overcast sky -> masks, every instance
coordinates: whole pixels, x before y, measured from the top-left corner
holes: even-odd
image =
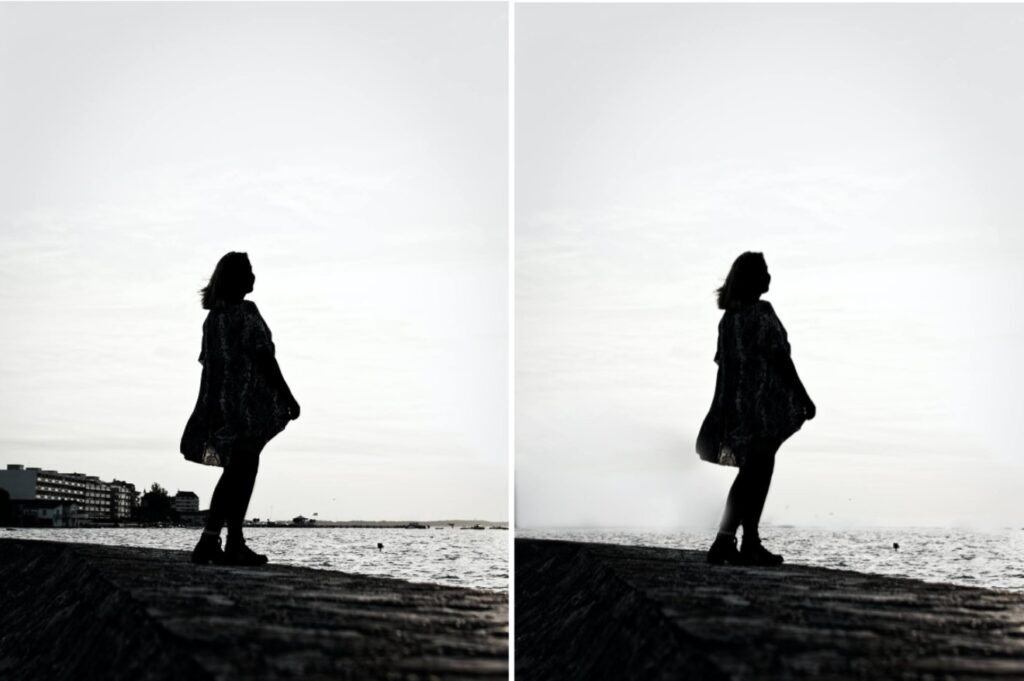
[[[1024,421],[1020,417],[1024,337],[1018,295],[1024,288],[1024,191],[1024,7],[1017,5],[521,5],[516,12],[516,509],[518,525],[714,525],[735,471],[698,461],[694,438],[713,396],[718,319],[713,293],[740,251],[763,250],[773,278],[768,295],[789,333],[796,366],[818,408],[818,417],[782,446],[764,517],[767,522],[831,525],[1022,525],[1024,516],[1019,500],[1024,478]]]
[[[197,295],[222,253],[247,250],[257,275],[254,299],[274,334],[280,365],[304,411],[265,451],[249,515],[286,518],[299,514],[341,519],[507,518],[507,28],[505,4],[0,4],[0,461],[129,480],[141,488],[157,480],[171,491],[194,490],[206,506],[220,470],[186,462],[178,452],[179,437],[199,391],[202,311]]]

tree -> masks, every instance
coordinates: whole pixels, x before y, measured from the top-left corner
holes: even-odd
[[[146,493],[142,495],[140,506],[140,519],[144,522],[178,522],[180,514],[173,508],[173,503],[166,489],[154,482]]]

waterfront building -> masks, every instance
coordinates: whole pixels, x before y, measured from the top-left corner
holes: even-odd
[[[110,519],[116,522],[130,519],[139,502],[139,493],[133,484],[115,479],[109,483],[110,489]]]
[[[186,513],[193,513],[199,511],[199,498],[194,492],[188,491],[178,491],[173,500],[173,507],[179,514]]]
[[[32,499],[25,499],[11,501],[13,519],[15,524],[24,527],[78,527],[78,504],[71,502],[54,500]]]
[[[5,470],[0,470],[0,487],[8,492],[12,501],[49,501],[74,503],[77,508],[76,519],[80,522],[101,522],[126,518],[130,515],[135,496],[134,486],[123,481],[105,482],[94,476],[77,473],[65,473],[13,464],[8,464]],[[121,514],[127,504],[127,514]],[[116,485],[116,493],[112,488]]]

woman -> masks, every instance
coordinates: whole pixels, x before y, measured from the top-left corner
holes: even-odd
[[[770,484],[777,450],[785,440],[816,414],[816,409],[798,376],[792,362],[786,332],[769,302],[759,298],[769,290],[770,277],[763,254],[746,251],[736,259],[724,283],[717,291],[718,307],[724,311],[719,325],[718,348],[714,361],[719,364],[714,400],[698,437],[697,448],[701,458],[722,465],[736,466],[740,469],[730,490],[718,534],[707,555],[707,561],[713,564],[776,565],[783,563],[782,556],[771,553],[760,542],[758,525]],[[736,531],[743,526],[743,547],[736,548]]]
[[[255,553],[245,545],[242,526],[257,474],[260,453],[268,441],[283,430],[288,421],[299,418],[300,409],[282,375],[275,357],[270,331],[253,302],[244,300],[245,294],[252,292],[255,278],[246,253],[230,252],[220,259],[208,284],[201,292],[203,309],[210,310],[203,326],[202,350],[199,359],[203,366],[199,397],[181,440],[181,452],[189,461],[223,467],[223,472],[212,496],[207,524],[192,554],[192,562],[202,564],[261,565],[267,562],[266,556]],[[220,532],[226,522],[228,529],[226,548],[221,550]]]

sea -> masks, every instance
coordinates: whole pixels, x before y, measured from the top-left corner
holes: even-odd
[[[244,529],[247,543],[254,551],[266,554],[271,563],[396,578],[412,581],[495,591],[507,591],[509,582],[509,532],[504,530],[480,530],[449,528],[420,529],[323,527],[319,528],[249,527]],[[200,535],[200,528],[6,528],[0,531],[0,537],[143,547],[191,551]]]
[[[1024,527],[993,530],[929,528],[893,528],[829,529],[808,527],[774,526],[761,528],[762,543],[770,550],[783,555],[786,563],[856,571],[961,585],[1024,592]],[[516,538],[525,537],[685,549],[706,551],[715,536],[715,528],[703,529],[654,530],[634,529],[517,529]]]

